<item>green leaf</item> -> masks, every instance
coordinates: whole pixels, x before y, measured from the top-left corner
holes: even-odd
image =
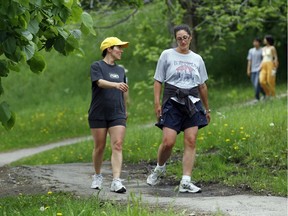
[[[46,67],[46,63],[44,57],[38,53],[34,53],[36,54],[28,61],[27,62],[30,67],[31,71],[35,73],[40,73],[44,71]]]
[[[67,39],[69,35],[67,31],[61,27],[57,27],[57,29],[60,35],[65,39]]]
[[[72,36],[69,36],[66,42],[71,45],[74,49],[78,49],[79,47],[79,42],[75,37],[71,35]]]
[[[4,101],[0,103],[0,123],[1,121],[3,125],[6,124],[7,124],[7,123],[10,119],[12,116],[12,114],[9,107],[8,103],[7,103]]]
[[[58,7],[59,7],[63,4],[61,4],[61,0],[52,0],[53,4],[57,6]]]
[[[63,0],[64,2],[64,6],[68,8],[69,9],[71,9],[71,7],[73,4],[73,0]]]
[[[15,52],[16,48],[16,40],[13,36],[9,36],[4,42],[3,44],[3,48],[4,52],[8,53],[9,54],[13,54]]]
[[[8,64],[8,68],[11,70],[18,72],[20,72],[20,68],[18,64],[12,61],[9,61]]]
[[[83,12],[81,16],[81,19],[84,26],[91,32],[88,32],[94,35],[96,35],[95,30],[93,28],[93,20],[91,16],[86,12]],[[85,30],[84,33],[86,32]]]
[[[27,23],[25,17],[25,15],[22,15],[18,17],[18,21],[21,28],[26,29],[27,29]]]
[[[30,21],[28,27],[28,31],[35,35],[36,35],[39,30],[39,22],[35,19],[31,20]]]
[[[32,42],[31,42],[23,48],[23,52],[24,52],[26,56],[26,60],[30,60],[33,56],[35,52],[35,44]]]
[[[9,70],[8,65],[6,60],[0,60],[0,76],[3,77],[7,77],[9,72]]]
[[[66,54],[65,49],[65,39],[61,37],[60,37],[58,38],[57,38],[54,44],[54,46],[55,50],[56,50],[60,53],[64,54],[64,55]]]
[[[4,92],[4,91],[1,80],[1,76],[0,78],[0,97]]]
[[[77,39],[80,39],[81,37],[81,31],[79,29],[75,29],[69,32]]]
[[[0,121],[5,129],[9,130],[15,125],[16,117],[15,113],[10,110],[9,104],[4,101],[0,104]],[[0,87],[1,89],[1,85]]]
[[[29,41],[31,41],[33,39],[33,35],[28,31],[27,30],[22,32],[22,36],[23,36]]]

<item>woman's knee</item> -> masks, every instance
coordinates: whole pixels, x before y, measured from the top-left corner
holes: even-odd
[[[194,136],[188,136],[190,137],[185,137],[184,140],[185,146],[192,148],[196,148],[196,137]]]
[[[175,144],[175,140],[171,139],[167,137],[164,137],[163,140],[162,145],[166,148],[171,148],[172,149],[173,148]]]
[[[105,150],[105,144],[103,145],[104,144],[98,145],[100,144],[95,144],[94,149],[94,151],[98,154],[103,154],[104,150]]]
[[[117,139],[112,142],[112,146],[113,150],[120,151],[122,151],[123,141],[122,139]]]

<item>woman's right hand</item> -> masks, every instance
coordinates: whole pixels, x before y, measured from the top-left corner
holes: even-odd
[[[126,83],[122,82],[120,83],[116,83],[116,87],[115,85],[116,89],[117,89],[123,92],[127,92],[129,88],[129,87]]]
[[[154,105],[155,112],[157,119],[158,120],[162,114],[162,108],[160,104],[161,103],[158,103]]]

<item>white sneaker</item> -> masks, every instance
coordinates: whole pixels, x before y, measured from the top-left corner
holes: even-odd
[[[159,183],[160,182],[160,178],[165,175],[166,171],[166,168],[165,167],[161,169],[156,167],[152,173],[152,174],[149,175],[147,179],[147,184],[151,186],[153,186]]]
[[[98,174],[94,174],[92,177],[92,181],[91,188],[94,189],[101,190],[102,188],[103,178],[101,174],[97,175]]]
[[[117,179],[113,179],[110,190],[113,192],[120,193],[124,193],[126,192],[126,188],[122,183],[120,179],[119,178]]]
[[[185,181],[181,180],[179,188],[179,192],[183,193],[187,192],[192,193],[197,193],[201,192],[201,188],[200,188],[196,186],[192,183],[188,181]]]

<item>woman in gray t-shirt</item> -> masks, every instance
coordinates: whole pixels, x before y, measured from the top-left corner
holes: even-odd
[[[147,184],[152,185],[156,185],[159,181],[160,177],[165,173],[166,162],[170,156],[176,141],[177,134],[183,131],[184,135],[183,173],[179,188],[179,192],[185,192],[196,193],[202,190],[191,182],[191,176],[196,154],[196,141],[198,130],[208,124],[210,120],[210,112],[208,104],[208,91],[205,82],[208,78],[204,62],[201,56],[191,51],[189,47],[192,37],[191,32],[188,25],[182,25],[174,27],[174,35],[177,42],[177,47],[175,48],[164,50],[159,58],[154,78],[154,98],[155,112],[159,121],[156,125],[163,130],[162,142],[158,150],[158,154],[157,165],[152,174],[147,177]],[[161,107],[160,100],[162,83],[164,86],[164,92]]]
[[[107,134],[110,134],[112,153],[111,160],[113,176],[113,179],[110,190],[117,193],[122,193],[126,192],[126,189],[121,182],[120,177],[122,165],[122,148],[126,127],[126,117],[127,119],[125,100],[128,90],[128,86],[126,83],[124,68],[115,64],[115,61],[120,60],[124,48],[128,46],[128,42],[123,42],[119,39],[115,37],[107,37],[101,44],[100,49],[102,52],[103,60],[94,62],[91,66],[92,98],[89,111],[88,120],[92,135],[94,140],[93,159],[95,173],[92,177],[91,189],[102,189],[103,178],[101,172],[101,168],[106,142]]]

